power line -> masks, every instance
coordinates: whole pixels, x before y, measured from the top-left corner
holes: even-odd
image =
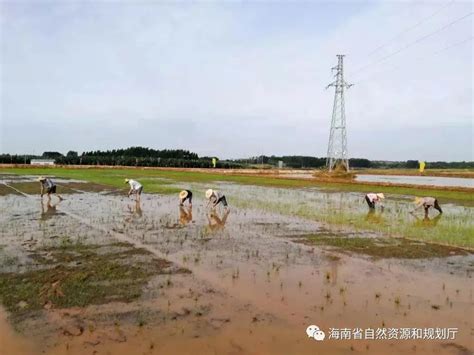
[[[471,36],[463,40],[449,45],[426,56],[419,57],[412,60],[413,61],[419,61],[424,59],[428,57],[432,57],[442,53],[448,50],[466,43],[473,40],[474,36]],[[353,85],[358,85],[368,80],[374,76],[375,75],[370,76],[357,82]],[[399,65],[399,66],[392,67],[388,72],[395,71],[403,67],[403,65]],[[387,71],[382,72],[387,74]],[[380,72],[375,74],[376,75],[380,74]]]
[[[471,36],[462,41],[449,45],[446,47],[440,50],[433,53],[432,56],[436,55],[454,47],[456,47],[474,39],[474,36]]]
[[[383,48],[391,42],[398,38],[402,35],[418,27],[425,22],[435,16],[440,12],[454,3],[454,0],[452,0],[452,1],[444,5],[439,8],[434,12],[421,20],[414,25],[405,29],[397,34],[386,42],[381,45],[380,45],[368,54],[369,57]]]
[[[367,68],[385,61],[389,58],[421,42],[426,39],[431,37],[436,34],[440,33],[454,24],[461,21],[466,18],[474,14],[474,12],[471,12],[459,18],[458,18],[436,30],[425,35],[419,38],[414,41],[409,43],[403,47],[385,56],[378,60],[361,67],[351,74],[353,75],[357,73],[367,69]]]

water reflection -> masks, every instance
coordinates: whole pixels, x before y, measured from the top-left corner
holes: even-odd
[[[140,200],[136,200],[134,204],[131,204],[127,205],[129,213],[129,214],[125,219],[125,221],[130,222],[140,219],[142,217],[143,213]]]
[[[41,221],[45,221],[50,219],[54,217],[54,216],[58,214],[57,207],[59,204],[61,200],[54,204],[52,203],[50,198],[46,203],[42,200],[41,201],[41,214],[40,219]]]
[[[217,209],[213,208],[207,215],[209,229],[212,231],[218,231],[224,229],[224,227],[227,221],[227,219],[230,213],[230,209],[224,209],[224,211],[221,216],[217,210]]]
[[[414,226],[417,227],[435,227],[439,222],[442,216],[442,214],[437,214],[434,218],[430,218],[427,214],[422,218],[421,218],[414,214],[411,215],[415,218],[415,221]]]
[[[365,220],[374,224],[380,224],[384,223],[383,210],[383,208],[380,212],[376,212],[376,210],[370,208],[365,218]]]
[[[192,214],[192,206],[190,205],[189,207],[181,206],[180,205],[179,212],[179,224],[183,226],[188,224],[191,222],[192,222],[193,217]]]

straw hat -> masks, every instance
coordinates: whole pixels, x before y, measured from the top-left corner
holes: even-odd
[[[385,198],[383,193],[378,193],[376,194],[378,198],[383,199]]]
[[[184,199],[188,196],[188,192],[185,190],[184,190],[179,193],[179,197],[180,199]]]
[[[213,191],[212,189],[208,189],[205,193],[205,197],[208,199],[212,196],[213,192]]]
[[[39,176],[37,180],[40,181],[44,181],[46,178],[44,176],[40,176],[40,178]]]
[[[125,178],[125,183],[128,183],[129,181],[129,179],[127,178]]]

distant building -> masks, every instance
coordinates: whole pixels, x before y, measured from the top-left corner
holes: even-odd
[[[30,164],[33,165],[43,165],[41,166],[49,165],[47,166],[55,165],[55,160],[53,159],[31,159]]]

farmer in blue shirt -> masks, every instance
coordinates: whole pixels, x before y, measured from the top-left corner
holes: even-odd
[[[59,199],[60,201],[64,199],[58,194],[56,190],[57,188],[56,184],[49,178],[43,177],[39,177],[38,180],[41,184],[41,199],[45,193],[46,193],[48,197],[48,201],[52,200],[51,199],[51,194],[52,194],[56,195]]]

